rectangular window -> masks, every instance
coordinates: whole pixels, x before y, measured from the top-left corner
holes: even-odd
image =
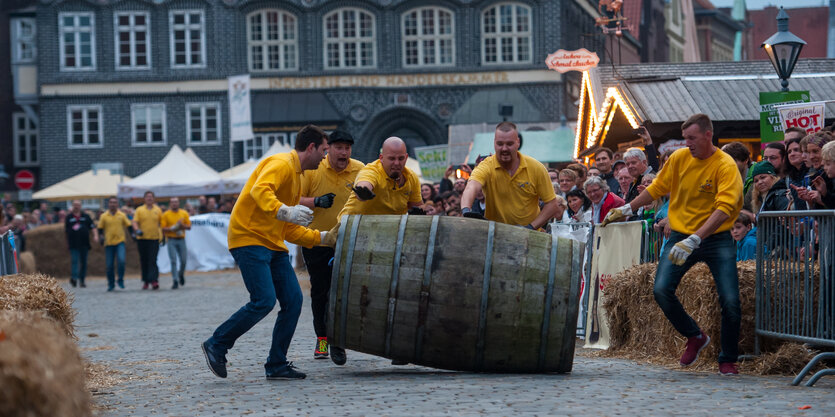
[[[38,165],[39,160],[38,155],[38,128],[35,122],[24,113],[13,113],[14,162],[16,166],[33,166]]]
[[[250,139],[243,142],[243,151],[244,161],[252,159],[257,160],[264,156],[272,145],[278,142],[292,149],[295,144],[296,132],[290,133],[271,133],[255,135],[253,139]]]
[[[132,122],[132,146],[143,146],[166,145],[165,104],[135,104],[131,106]]]
[[[61,71],[82,70],[94,70],[96,65],[95,56],[95,44],[94,15],[91,13],[59,13],[59,24]]]
[[[149,14],[144,12],[122,12],[114,14],[116,69],[146,69],[150,68],[150,41],[149,37],[150,29],[150,21]]]
[[[205,37],[204,14],[202,10],[191,10],[189,11],[171,11],[169,16],[171,57],[172,67],[177,68],[186,68],[205,67],[206,62],[205,53]]]
[[[187,137],[188,145],[216,145],[220,144],[220,103],[190,103],[186,105],[187,121]]]
[[[35,19],[29,18],[20,18],[12,20],[13,63],[30,63],[35,61],[37,57],[36,38],[36,26]]]
[[[90,105],[88,106],[68,106],[68,144],[69,148],[99,148],[103,147],[103,138],[102,107],[99,105]]]

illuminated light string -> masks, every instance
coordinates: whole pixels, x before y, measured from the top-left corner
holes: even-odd
[[[575,146],[574,159],[579,156],[580,150],[582,126],[585,122],[583,119],[585,115],[583,111],[587,93],[589,97],[589,105],[591,108],[589,112],[588,129],[589,134],[586,139],[586,149],[594,147],[598,142],[601,131],[606,135],[608,132],[613,121],[616,109],[621,108],[628,122],[633,129],[637,129],[639,125],[635,116],[616,87],[609,87],[601,108],[598,113],[594,107],[593,92],[588,71],[583,72],[581,93],[577,127],[577,131],[575,137]]]

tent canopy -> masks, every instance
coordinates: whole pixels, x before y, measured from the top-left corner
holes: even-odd
[[[89,170],[48,187],[33,194],[32,199],[55,201],[65,201],[77,199],[95,199],[106,198],[117,194],[117,187],[120,182],[130,180],[130,177],[117,174],[113,174],[108,170],[97,170],[96,172]]]
[[[177,145],[173,145],[170,151],[158,164],[139,176],[130,181],[119,184],[118,193],[119,198],[133,198],[142,197],[145,192],[149,190],[154,192],[157,197],[192,196],[208,194],[218,194],[222,192],[221,176],[203,162],[192,152],[190,156]]]
[[[534,158],[543,163],[560,162],[567,162],[573,160],[575,132],[569,126],[550,131],[522,131],[523,142],[519,152]],[[475,137],[470,151],[467,158],[467,163],[473,165],[479,155],[487,155],[495,153],[494,148],[494,133],[477,133]]]
[[[264,154],[261,158],[257,160],[251,159],[247,161],[221,172],[219,175],[222,177],[223,189],[223,193],[237,193],[241,191],[254,170],[262,160],[270,156],[280,153],[288,153],[293,149],[288,146],[278,141],[276,141]]]

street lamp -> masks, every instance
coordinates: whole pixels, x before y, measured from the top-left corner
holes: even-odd
[[[801,50],[806,42],[792,33],[788,29],[788,23],[789,17],[782,7],[781,7],[776,19],[778,23],[778,31],[760,45],[764,48],[781,81],[782,91],[787,92],[788,90],[789,79],[793,71]]]

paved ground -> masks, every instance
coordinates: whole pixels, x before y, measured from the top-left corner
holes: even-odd
[[[349,351],[348,365],[339,368],[327,360],[312,360],[314,336],[310,311],[306,303],[289,356],[308,377],[305,381],[265,381],[263,369],[275,312],[241,339],[229,355],[229,378],[222,380],[209,373],[200,349],[200,343],[248,298],[238,273],[188,275],[185,287],[172,292],[168,283],[158,292],[141,291],[138,279],[127,280],[128,290],[106,294],[104,280],[89,279],[87,289],[65,287],[74,293],[80,347],[88,358],[119,371],[122,382],[95,396],[102,416],[161,415],[170,416],[379,415],[643,415],[772,415],[835,416],[835,377],[825,377],[813,388],[789,386],[790,378],[745,376],[733,377],[674,371],[618,360],[578,356],[571,375],[506,375],[448,372],[415,366],[393,367],[388,360]],[[798,410],[808,404],[810,409]]]

